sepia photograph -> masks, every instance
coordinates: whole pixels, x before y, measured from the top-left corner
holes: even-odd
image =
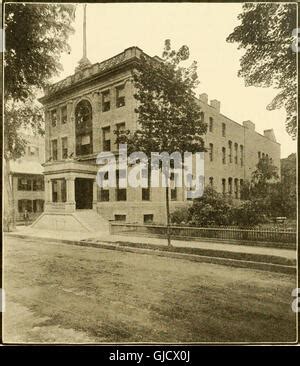
[[[274,2],[114,3],[4,2],[2,8],[3,27],[2,56],[3,67],[2,222],[2,287],[1,291],[2,341],[4,345],[261,345],[297,345],[298,338],[299,287],[298,282],[297,183],[298,65],[299,34],[296,2]],[[164,354],[157,349],[150,359],[162,363],[178,360],[190,363],[190,354],[185,350]],[[131,361],[142,364],[150,355],[138,352],[129,354],[119,349],[106,357],[111,361]]]

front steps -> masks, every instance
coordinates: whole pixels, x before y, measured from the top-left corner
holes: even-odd
[[[100,233],[109,233],[109,222],[101,216],[95,211],[90,209],[91,210],[76,210],[75,212],[71,213],[44,212],[31,226],[32,228],[37,229],[47,230],[54,231],[70,231],[75,232]]]
[[[81,209],[76,211],[74,214],[75,217],[86,226],[89,232],[96,232],[109,233],[109,222],[100,215],[95,211],[90,209]]]

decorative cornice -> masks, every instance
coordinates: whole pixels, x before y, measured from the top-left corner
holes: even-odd
[[[74,74],[58,82],[48,86],[44,90],[45,95],[38,100],[42,103],[45,103],[49,100],[57,96],[62,93],[73,89],[73,87],[77,87],[88,82],[105,75],[116,70],[120,67],[131,63],[136,60],[140,59],[141,55],[144,54],[142,50],[137,47],[130,47],[119,54],[102,62],[91,65],[88,59],[86,58],[81,59],[79,65],[76,69]]]

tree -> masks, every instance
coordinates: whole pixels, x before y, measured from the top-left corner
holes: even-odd
[[[238,18],[241,22],[227,38],[227,42],[237,42],[239,50],[244,48],[245,52],[240,61],[241,68],[238,73],[239,76],[244,78],[246,86],[267,87],[273,86],[279,91],[273,100],[268,104],[267,109],[272,110],[284,107],[287,113],[286,122],[286,131],[294,138],[296,138],[297,128],[297,75],[296,54],[291,47],[296,38],[292,33],[297,26],[296,21],[297,8],[296,4],[280,3],[247,3],[243,5],[243,13],[239,14]]]
[[[266,220],[263,214],[262,216],[261,205],[261,201],[253,199],[255,200],[246,200],[241,202],[241,204],[236,206],[231,209],[231,217],[232,223],[242,228],[254,227],[258,224],[262,223]]]
[[[179,66],[181,62],[189,59],[189,50],[188,46],[182,46],[178,51],[172,50],[170,41],[166,39],[162,59],[148,57],[142,55],[136,71],[133,75],[136,90],[135,97],[137,101],[138,126],[136,131],[119,134],[116,143],[127,143],[129,150],[144,152],[149,160],[152,152],[167,153],[179,152],[182,156],[185,151],[193,153],[204,151],[204,141],[202,137],[206,132],[207,125],[200,118],[201,110],[196,100],[194,90],[198,82],[196,61],[188,67]],[[166,183],[166,201],[168,245],[171,245],[170,236],[170,230],[169,187]],[[168,172],[163,172],[165,179],[169,179]]]
[[[288,200],[289,195],[285,187],[285,177],[279,182],[278,168],[274,166],[268,158],[265,157],[260,159],[256,167],[256,169],[252,174],[251,182],[245,182],[241,195],[244,200],[250,200],[256,208],[260,207],[260,212],[270,217],[279,216],[289,216],[288,211],[290,210]],[[250,205],[248,209],[251,209]]]
[[[296,174],[296,153],[292,153],[286,158],[281,160],[281,181],[278,185],[278,193],[274,192],[274,201],[277,197],[277,207],[281,207],[281,211],[280,216],[284,216],[294,218],[296,217],[297,209]],[[272,205],[275,206],[275,204]]]
[[[71,24],[74,19],[74,6],[67,4],[62,5],[46,4],[7,3],[5,7],[5,72],[4,76],[5,86],[5,98],[17,101],[26,101],[29,97],[34,98],[36,93],[36,88],[40,89],[46,86],[50,78],[58,74],[62,67],[59,62],[61,53],[70,51],[67,41],[69,36],[73,31]]]
[[[256,169],[252,174],[252,181],[255,186],[259,189],[261,190],[260,194],[265,194],[264,188],[266,187],[268,183],[278,179],[279,177],[278,173],[278,169],[271,161],[268,157],[262,157],[261,159],[260,157],[258,164],[256,165]]]
[[[26,141],[20,137],[20,130],[31,127],[35,133],[43,133],[43,116],[41,108],[36,102],[36,95],[39,90],[47,85],[51,77],[57,74],[61,68],[59,61],[61,53],[70,50],[67,41],[69,36],[73,30],[71,24],[74,18],[74,5],[7,3],[5,7],[5,37],[4,78],[5,88],[4,92],[5,104],[4,127],[4,152],[5,164],[4,178],[6,188],[5,192],[4,209],[6,218],[5,223],[14,225],[14,217],[10,179],[10,159],[15,160],[23,155]],[[7,224],[5,229],[9,230]]]
[[[218,226],[229,225],[231,224],[231,212],[233,205],[232,201],[230,197],[217,192],[213,188],[209,187],[205,187],[204,191],[203,196],[194,200],[192,205],[189,210],[190,211],[191,221],[195,224],[201,226],[207,226],[214,225]]]
[[[276,182],[279,177],[278,173],[278,169],[271,161],[268,157],[262,157],[256,165],[256,169],[252,172],[251,181],[245,181],[241,190],[241,198],[245,200],[264,199],[267,197],[270,191],[271,184]]]

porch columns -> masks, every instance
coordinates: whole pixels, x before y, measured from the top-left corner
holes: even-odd
[[[70,203],[74,204],[75,202],[75,178],[73,177],[68,177],[67,179],[66,177],[67,185],[67,202]]]
[[[95,179],[93,182],[93,209],[96,209],[97,201],[97,183]]]
[[[46,203],[51,203],[52,201],[52,184],[51,179],[48,179],[48,177],[45,181],[45,199]]]
[[[65,205],[65,210],[69,212],[74,212],[76,208],[75,193],[75,177],[67,177],[66,179],[66,183],[67,197]]]

